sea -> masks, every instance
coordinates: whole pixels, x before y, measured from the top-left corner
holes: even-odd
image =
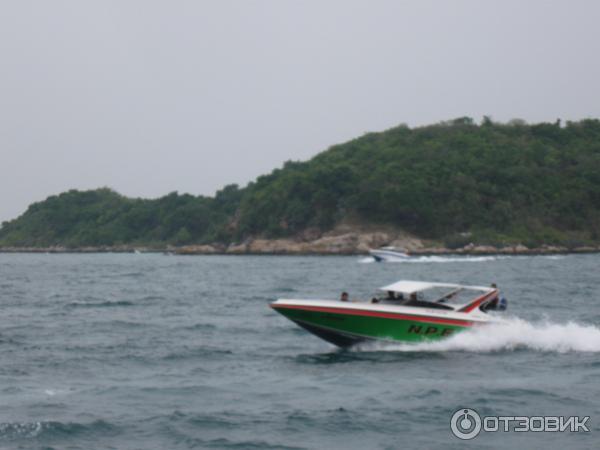
[[[139,254],[0,254],[0,449],[458,449],[467,448],[600,449],[600,255],[425,257],[380,264],[360,256],[184,256],[145,253]],[[445,341],[416,344],[378,344],[343,351],[304,331],[268,307],[277,298],[337,298],[345,290],[355,299],[370,298],[378,287],[402,279],[481,284],[496,282],[510,303],[499,324],[458,334]],[[452,433],[451,418],[467,409],[471,430],[479,417],[484,426],[472,440],[461,440]],[[565,424],[584,423],[575,429],[540,431],[540,418],[562,416]]]

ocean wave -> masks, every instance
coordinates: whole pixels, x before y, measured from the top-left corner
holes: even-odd
[[[597,326],[568,322],[564,324],[558,324],[547,321],[536,323],[517,318],[509,318],[498,322],[459,333],[445,340],[412,344],[378,343],[371,343],[358,346],[355,350],[362,351],[430,352],[448,352],[455,351],[484,353],[510,351],[525,349],[534,351],[562,353],[577,352],[589,352],[596,353],[600,352],[600,330]]]
[[[9,367],[10,368],[4,367],[0,367],[0,376],[11,376],[24,377],[30,375],[30,372],[27,371],[19,368]]]
[[[136,305],[133,302],[124,300],[117,301],[111,301],[89,302],[72,302],[65,306],[72,308],[92,308],[115,307],[123,307],[132,306]]]
[[[199,446],[201,445],[210,448],[233,449],[244,449],[250,450],[254,449],[259,450],[267,450],[271,449],[276,450],[304,450],[306,447],[289,446],[284,444],[276,444],[278,443],[271,444],[265,441],[259,440],[253,440],[255,441],[247,440],[235,441],[225,438],[219,438],[211,440],[193,439],[192,442],[194,446]]]
[[[290,446],[277,441],[263,435],[255,439],[240,437],[236,439],[232,437],[233,432],[243,429],[254,431],[260,425],[268,426],[272,421],[272,416],[268,413],[266,417],[234,411],[222,411],[210,413],[190,413],[177,410],[171,414],[155,416],[144,420],[160,430],[162,434],[175,439],[179,442],[185,442],[188,448],[251,449],[265,449],[298,450],[305,449],[305,447]],[[218,435],[211,439],[203,436],[205,430],[210,430],[213,435],[217,429],[221,436]]]
[[[22,345],[26,344],[22,341],[15,340],[13,337],[5,337],[2,335],[0,335],[0,344],[9,345]]]
[[[161,300],[165,300],[165,298],[164,296],[156,295],[149,295],[142,297],[138,300],[141,301],[146,301]]]
[[[232,350],[219,348],[209,347],[204,347],[192,348],[185,346],[180,350],[175,352],[171,352],[163,356],[161,359],[166,360],[180,360],[200,358],[215,357],[222,357],[227,355],[231,355],[233,354]]]
[[[140,278],[145,276],[146,274],[146,272],[124,272],[116,275],[116,277],[123,278]]]
[[[280,286],[275,289],[278,292],[287,293],[291,293],[296,292],[298,291],[294,288],[289,286]]]
[[[11,441],[25,439],[58,437],[64,438],[79,435],[83,435],[87,437],[96,436],[116,435],[119,431],[119,427],[113,424],[101,420],[97,420],[90,423],[84,423],[70,422],[66,423],[55,421],[42,421],[18,423],[20,422],[0,423],[0,441],[5,440]]]
[[[196,324],[179,327],[177,327],[185,330],[196,331],[216,330],[216,326],[213,324],[209,323],[196,323]]]

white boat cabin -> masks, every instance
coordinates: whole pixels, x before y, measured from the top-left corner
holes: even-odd
[[[498,289],[492,286],[488,287],[432,282],[402,280],[379,288],[384,294],[372,299],[373,303],[394,304],[405,306],[422,307],[465,312],[469,312],[478,307],[484,311],[490,309],[492,304],[498,297]]]

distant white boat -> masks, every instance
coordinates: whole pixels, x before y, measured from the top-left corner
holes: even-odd
[[[378,262],[393,260],[404,259],[411,257],[408,254],[393,247],[382,247],[378,249],[373,249],[369,250],[370,255]]]

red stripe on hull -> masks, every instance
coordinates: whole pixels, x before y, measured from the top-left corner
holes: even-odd
[[[486,301],[498,295],[498,290],[495,290],[491,292],[482,296],[466,306],[459,310],[459,312],[467,312],[467,313],[473,310],[481,305]]]
[[[408,320],[420,322],[443,324],[448,324],[460,326],[472,326],[474,322],[457,319],[449,319],[434,317],[397,313],[381,312],[377,311],[361,310],[315,306],[306,306],[275,304],[271,304],[270,306],[275,309],[297,309],[310,311],[323,312],[350,315],[379,317],[400,320]]]

